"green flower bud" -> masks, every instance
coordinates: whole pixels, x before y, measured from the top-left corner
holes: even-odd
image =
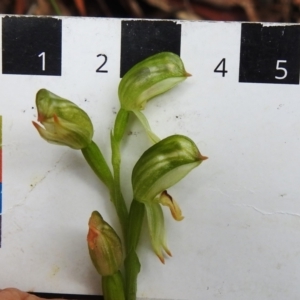
[[[94,211],[91,216],[89,222],[89,229],[87,237],[88,247],[91,259],[95,267],[100,275],[105,276],[109,276],[115,274],[120,269],[123,259],[123,257],[121,241],[117,234],[111,226],[106,222],[103,219],[99,212]]]
[[[201,155],[197,147],[193,141],[186,136],[178,135],[173,135],[162,140],[155,144],[146,151],[142,155],[134,167],[132,174],[132,181],[134,197],[138,201],[146,203],[152,201],[154,198],[186,176],[191,170],[199,165],[204,160],[208,158]]]
[[[75,104],[68,100],[62,98],[45,89],[38,90],[36,97],[36,104],[38,112],[38,120],[44,127],[35,122],[32,123],[38,131],[42,138],[51,143],[68,146],[74,149],[81,149],[86,147],[91,143],[93,135],[93,125],[88,115]]]
[[[139,110],[143,110],[147,102],[154,97],[167,91],[180,82],[186,79],[190,74],[186,72],[182,61],[178,55],[170,52],[163,52],[152,56],[142,61],[134,66],[125,74],[120,83],[118,92],[121,105],[122,108],[129,111]]]
[[[145,204],[149,230],[151,238],[152,245],[155,252],[161,261],[164,262],[162,249],[169,255],[171,255],[170,251],[167,247],[166,242],[163,213],[160,204],[168,206],[175,220],[179,221],[183,219],[180,208],[174,199],[167,193],[166,189],[172,186],[187,175],[191,170],[199,165],[204,160],[208,158],[201,155],[197,147],[193,141],[187,137],[180,135],[173,135],[162,140],[155,144],[146,151],[143,154],[134,167],[132,175],[132,180],[134,199]]]

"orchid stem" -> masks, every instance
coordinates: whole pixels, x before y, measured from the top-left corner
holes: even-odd
[[[88,163],[94,172],[97,176],[107,187],[110,193],[111,200],[115,206],[120,223],[122,227],[123,232],[125,235],[126,227],[127,223],[128,213],[124,200],[121,196],[121,193],[116,187],[114,178],[102,153],[98,146],[92,141],[88,146],[82,149],[82,153]]]
[[[141,266],[137,255],[136,250],[139,240],[145,212],[145,206],[144,204],[133,199],[130,209],[129,214],[128,225],[127,230],[126,243],[127,247],[126,251],[127,255],[125,259],[125,283],[126,281],[125,290],[126,300],[136,300],[137,284],[137,278],[140,271]]]
[[[124,237],[124,239],[126,235],[128,216],[128,211],[125,202],[124,198],[121,191],[120,176],[120,167],[121,159],[120,148],[119,144],[115,139],[112,133],[111,135],[111,141],[112,155],[113,177],[114,195],[114,199],[118,215],[121,214],[121,219],[120,217]]]
[[[124,264],[125,270],[125,294],[127,300],[136,300],[137,284],[137,278],[140,271],[140,263],[136,251],[139,239],[144,216],[145,209],[144,204],[133,200],[131,204],[129,215],[127,219],[127,224],[125,232],[125,242],[126,256]],[[114,130],[111,136],[112,160],[114,175],[114,181],[115,191],[121,203],[125,203],[121,192],[120,175],[120,169],[121,159],[120,146],[129,118],[129,112],[121,108],[118,113],[115,121]]]

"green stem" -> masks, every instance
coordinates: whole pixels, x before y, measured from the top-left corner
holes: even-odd
[[[128,122],[129,116],[129,112],[122,109],[120,109],[117,115],[114,126],[114,130],[111,134],[112,163],[113,169],[113,175],[114,183],[113,181],[114,191],[114,195],[116,204],[121,215],[122,221],[121,223],[124,236],[126,236],[126,232],[128,215],[128,211],[121,190],[120,174],[121,158],[120,147],[120,143],[124,134]]]
[[[109,190],[111,199],[116,209],[118,217],[122,227],[123,232],[125,233],[128,215],[128,212],[124,200],[119,196],[118,192],[115,187],[114,179],[106,161],[99,148],[93,141],[88,147],[82,149],[82,153],[88,163],[99,179],[106,185]]]
[[[82,149],[81,150],[83,155],[90,166],[100,180],[106,185],[110,192],[113,191],[113,178],[112,174],[104,157],[101,151],[95,142],[92,141],[88,146]]]
[[[128,217],[128,211],[121,191],[120,176],[120,168],[121,158],[119,146],[119,143],[115,140],[113,135],[111,133],[111,138],[112,158],[112,162],[114,177],[113,175],[114,183],[113,181],[114,191],[114,199],[117,210],[118,215],[120,214],[121,219],[121,223],[124,237],[126,236],[126,232]]]
[[[118,271],[118,272],[112,275],[108,276],[103,276],[102,279],[102,287],[104,298],[106,300],[125,300],[124,287],[122,275],[120,271]]]
[[[136,300],[137,284],[137,278],[140,271],[140,263],[136,251],[139,239],[145,211],[144,204],[133,200],[131,204],[125,235],[125,240],[126,256],[124,264],[125,270],[125,290],[126,300]],[[111,136],[112,161],[114,176],[114,184],[117,197],[124,202],[124,200],[121,192],[120,177],[120,167],[121,161],[120,144],[125,132],[126,127],[129,119],[129,112],[121,108],[118,113],[115,121],[114,130]]]
[[[128,221],[127,234],[127,251],[128,253],[131,249],[136,250],[139,240],[143,221],[145,213],[145,206],[144,204],[133,199],[130,209]]]
[[[115,140],[119,143],[120,143],[124,135],[129,119],[129,112],[121,108],[120,109],[116,117],[115,123],[114,126],[114,131],[113,136],[114,134]]]
[[[127,239],[126,246],[127,244],[127,255],[125,261],[125,273],[126,283],[125,288],[126,300],[136,300],[137,284],[137,278],[140,271],[140,263],[137,255],[136,250],[139,240],[145,212],[145,205],[135,200],[133,200],[131,204],[129,215],[127,233],[126,239]]]
[[[127,255],[124,262],[125,270],[125,292],[126,300],[136,300],[137,284],[137,280],[138,274],[140,271],[141,266],[138,257],[135,250],[131,250]]]

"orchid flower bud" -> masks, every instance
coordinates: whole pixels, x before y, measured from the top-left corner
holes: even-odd
[[[45,89],[38,90],[36,97],[36,104],[38,112],[38,120],[44,127],[35,122],[32,123],[38,131],[42,138],[51,143],[68,146],[74,149],[82,149],[88,146],[92,142],[93,132],[93,125],[88,115],[75,104],[68,100],[62,98]]]
[[[174,219],[179,221],[183,219],[180,208],[173,198],[165,190],[172,186],[186,176],[191,170],[200,165],[203,160],[208,158],[201,155],[197,147],[193,141],[186,136],[178,135],[173,135],[162,140],[155,144],[146,151],[142,155],[134,167],[132,175],[132,180],[134,199],[145,204],[148,221],[148,225],[154,251],[163,263],[162,248],[170,256],[170,252],[166,246],[163,213],[159,204],[168,206]]]
[[[120,269],[123,259],[123,257],[121,241],[114,229],[106,222],[103,219],[99,212],[94,211],[91,216],[89,222],[89,229],[87,237],[88,247],[91,259],[95,267],[100,275],[105,276],[110,276],[116,273]]]
[[[146,203],[152,201],[155,197],[159,195],[168,188],[172,186],[186,176],[191,170],[199,165],[204,160],[208,158],[201,155],[197,147],[193,141],[187,137],[182,135],[173,135],[162,140],[155,144],[146,151],[142,155],[134,167],[132,175],[132,181],[134,197],[138,201]]]
[[[143,109],[148,101],[154,97],[167,91],[173,87],[178,83],[186,79],[190,74],[186,72],[182,61],[178,55],[170,52],[161,52],[146,59],[138,63],[125,74],[120,83],[118,92],[121,105],[122,108],[128,111],[139,111]]]

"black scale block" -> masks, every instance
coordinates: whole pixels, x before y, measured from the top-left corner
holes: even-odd
[[[299,84],[300,52],[300,26],[298,25],[270,26],[261,24],[242,23],[241,40],[240,59],[239,82],[258,83],[289,84]]]
[[[130,20],[128,21],[122,21],[121,36],[121,56],[120,77],[122,78],[127,71],[137,63],[150,56],[165,51],[172,52],[180,56],[181,36],[181,25],[173,21],[158,21],[144,20],[142,21]]]
[[[62,33],[62,20],[48,17],[14,17],[7,16],[2,19],[2,74],[9,74],[32,75],[44,75],[61,76],[61,61],[62,43],[61,39]]]
[[[82,300],[104,300],[104,297],[100,295],[87,295],[69,294],[65,294],[49,293],[45,293],[31,292],[30,294],[40,297],[44,299],[63,299]]]

